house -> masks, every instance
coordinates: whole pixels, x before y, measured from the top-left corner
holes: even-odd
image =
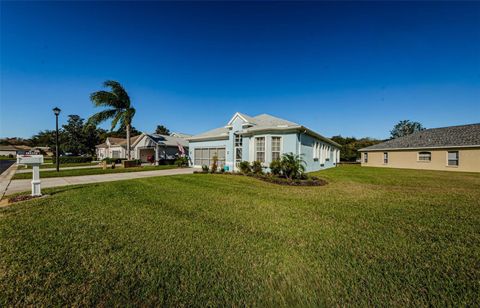
[[[0,156],[8,156],[14,158],[12,157],[16,157],[18,149],[14,146],[10,145],[0,145]]]
[[[28,153],[32,153],[39,154],[39,151],[35,150],[36,149],[25,145],[0,145],[0,156],[3,156],[16,157],[16,154],[21,155]]]
[[[188,143],[186,139],[178,137],[165,135],[141,133],[141,135],[135,136],[130,139],[131,157],[133,159],[138,159],[146,163],[149,156],[153,157],[155,161],[170,160],[176,159],[178,156],[182,155],[181,148],[183,148],[186,152],[188,149]],[[106,158],[114,158],[123,159],[127,158],[127,143],[125,138],[118,138],[108,137],[105,142],[96,146],[96,153],[99,160]]]
[[[147,161],[148,156],[152,156],[156,161],[169,160],[173,160],[187,153],[188,149],[188,142],[185,138],[176,136],[168,135],[152,134],[142,133],[132,144],[133,158],[139,159],[143,162]]]
[[[429,129],[417,132],[410,135],[394,139],[378,144],[361,149],[361,166],[419,169],[455,171],[480,172],[480,123],[476,124],[464,125]]]
[[[107,137],[105,143],[96,146],[96,154],[98,159],[101,160],[105,158],[122,159],[127,159],[127,139],[125,138]],[[139,137],[141,135],[130,137],[130,144],[132,145]],[[134,148],[131,145],[131,150]],[[130,152],[133,153],[133,151]],[[133,154],[132,157],[133,159]]]
[[[301,155],[306,164],[306,172],[314,171],[335,166],[339,159],[340,145],[325,137],[301,125],[266,114],[263,114],[253,117],[237,112],[226,125],[189,138],[189,154],[193,167],[200,167],[204,165],[210,166],[215,155],[218,159],[218,164],[226,169],[236,171],[241,161],[259,161],[267,168],[272,160],[280,159],[283,153],[292,153]]]

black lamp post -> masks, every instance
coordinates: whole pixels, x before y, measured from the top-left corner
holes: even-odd
[[[53,110],[54,113],[56,117],[56,171],[59,172],[59,142],[58,123],[58,117],[61,111],[62,110],[57,107],[56,106]]]

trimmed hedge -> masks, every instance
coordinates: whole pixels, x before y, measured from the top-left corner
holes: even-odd
[[[88,163],[92,162],[92,157],[88,156],[89,157],[77,156],[60,156],[59,159],[60,164],[65,163]],[[53,163],[56,163],[56,157],[53,157],[52,160]]]

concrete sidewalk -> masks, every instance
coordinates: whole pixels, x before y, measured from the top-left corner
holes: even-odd
[[[65,177],[49,178],[41,179],[41,187],[42,189],[54,187],[73,185],[106,182],[142,178],[173,175],[188,174],[192,174],[195,169],[191,168],[180,168],[178,169],[157,170],[151,171],[144,171],[124,173],[117,173],[94,175]],[[6,195],[20,192],[29,191],[31,190],[31,179],[26,180],[12,180],[6,189]]]
[[[0,201],[6,194],[6,192],[11,182],[11,178],[13,177],[16,172],[18,164],[14,163],[6,170],[1,174],[0,175]],[[27,187],[30,187],[30,183],[29,186]]]

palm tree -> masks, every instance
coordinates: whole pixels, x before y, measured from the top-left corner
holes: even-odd
[[[118,124],[126,129],[127,147],[127,158],[131,160],[130,145],[130,131],[132,120],[135,114],[135,110],[131,105],[130,99],[126,91],[120,83],[116,81],[108,80],[103,83],[103,86],[111,89],[111,91],[98,91],[91,94],[90,98],[95,107],[106,107],[108,108],[95,114],[89,118],[88,123],[96,125],[112,118],[111,127],[112,132]]]
[[[305,171],[305,162],[302,158],[301,155],[297,155],[292,153],[287,153],[283,154],[281,159],[282,173],[289,179],[296,179],[301,177],[301,176]]]

